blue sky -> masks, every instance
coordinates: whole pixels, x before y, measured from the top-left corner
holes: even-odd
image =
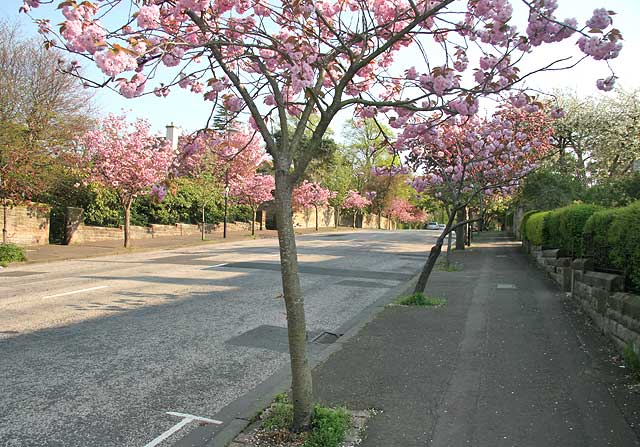
[[[186,130],[194,130],[204,125],[210,112],[211,102],[203,101],[201,96],[177,89],[173,90],[167,98],[158,98],[152,95],[130,100],[123,98],[111,91],[104,89],[96,92],[95,101],[101,113],[119,112],[124,109],[132,117],[140,116],[150,120],[156,131],[164,131],[164,126],[172,122]],[[624,48],[620,56],[610,63],[618,77],[618,85],[626,89],[640,89],[640,74],[637,59],[640,48],[640,0],[559,0],[558,17],[576,17],[580,24],[590,17],[593,9],[604,6],[619,13],[614,17],[614,25],[622,31],[624,38]],[[540,74],[528,82],[527,86],[545,91],[551,91],[555,89],[566,89],[574,91],[581,96],[599,94],[595,87],[596,79],[608,76],[606,65],[601,62],[586,60],[576,69],[566,71]],[[579,52],[573,43],[564,43],[547,47],[529,56],[522,71],[539,66],[557,57],[569,54],[578,56]],[[36,35],[35,30],[28,17],[17,12],[22,0],[1,0],[0,5],[0,19],[18,22],[25,36]],[[344,120],[353,114],[349,111],[337,117],[333,127],[338,136]],[[46,16],[43,11],[53,18],[52,23],[59,23],[62,16],[51,15],[51,5],[42,10],[36,10],[39,16]],[[411,61],[411,54],[404,54],[399,58],[398,63],[409,68]],[[99,74],[97,70],[90,68],[89,75]],[[512,0],[516,7],[520,1]]]

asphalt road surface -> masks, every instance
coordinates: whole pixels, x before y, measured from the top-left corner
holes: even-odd
[[[94,446],[143,447],[181,420],[165,412],[179,412],[209,418],[230,402],[249,391],[287,363],[286,320],[281,288],[276,240],[256,240],[243,242],[16,267],[0,273],[0,446]],[[418,269],[436,235],[436,231],[366,231],[303,236],[298,238],[303,286],[310,340],[324,332],[332,332],[391,289],[407,281]]]

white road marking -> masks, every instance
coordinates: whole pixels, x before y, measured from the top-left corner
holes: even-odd
[[[184,418],[182,420],[143,447],[155,447],[188,424],[193,421],[199,421],[219,425],[223,423],[222,421],[215,420],[188,414],[173,412],[167,412],[167,414]]]
[[[226,265],[229,263],[222,263],[220,264],[219,264],[211,266],[211,268],[221,267]]]
[[[59,294],[51,295],[43,297],[44,298],[51,298],[70,295],[86,292],[105,288],[110,287],[105,285],[106,286],[98,286],[80,290],[63,293]]]
[[[513,284],[497,284],[497,289],[516,289],[517,287]]]
[[[191,419],[209,423],[219,425],[223,424],[223,422],[218,420],[210,419],[193,415],[175,412],[169,412],[165,413],[167,414],[179,417],[187,418],[191,418]]]

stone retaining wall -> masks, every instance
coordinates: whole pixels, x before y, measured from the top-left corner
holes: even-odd
[[[130,226],[132,240],[137,240],[161,237],[173,237],[192,236],[201,234],[201,225],[186,224],[166,225],[153,224],[148,227],[136,226]],[[89,226],[81,224],[74,228],[69,240],[69,244],[78,244],[108,240],[124,240],[123,227],[113,228],[94,226]],[[227,232],[242,231],[250,231],[251,227],[251,223],[243,222],[229,222],[227,225]],[[223,233],[223,223],[213,225],[208,223],[205,229],[205,233]],[[256,223],[256,228],[258,228],[259,223]]]
[[[34,206],[19,206],[15,207],[6,207],[7,229],[7,242],[25,246],[34,245],[45,245],[49,243],[49,231],[50,227],[49,216],[49,212],[42,208]],[[0,231],[2,228],[3,210],[4,209],[0,208]]]
[[[559,257],[559,250],[544,250],[540,247],[533,246],[523,243],[525,249],[558,285],[564,291],[570,294],[593,321],[602,332],[609,336],[621,350],[630,346],[636,354],[640,356],[640,296],[624,292],[624,276],[594,271],[592,261],[588,259],[575,259]]]

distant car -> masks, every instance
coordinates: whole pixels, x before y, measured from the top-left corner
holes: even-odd
[[[438,224],[438,229],[440,230],[444,230],[446,227],[446,225],[442,223]]]
[[[426,228],[429,230],[438,230],[439,228],[439,226],[437,222],[429,222]]]

